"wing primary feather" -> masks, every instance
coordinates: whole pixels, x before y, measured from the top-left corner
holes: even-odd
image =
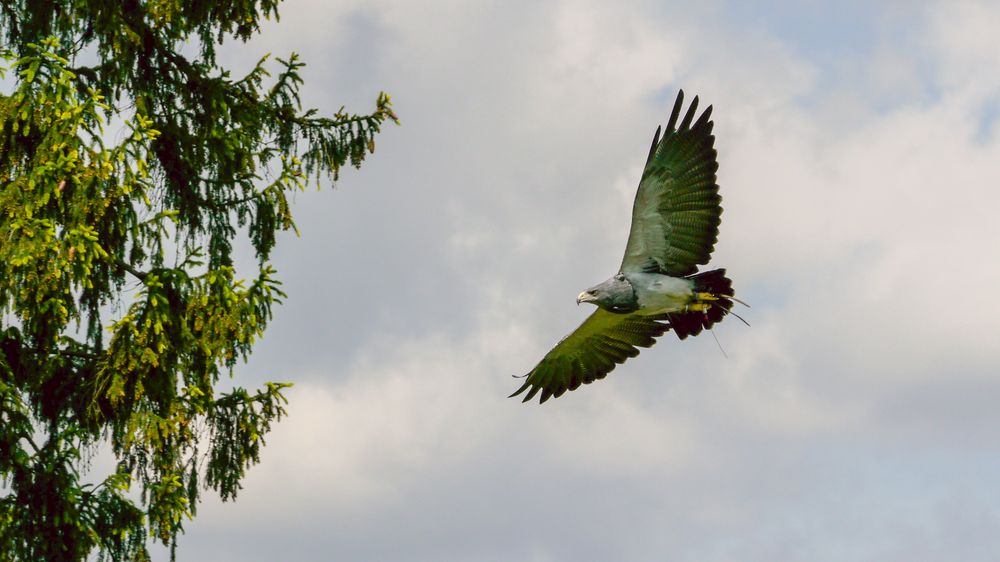
[[[544,387],[540,386],[535,386],[530,389],[528,393],[522,401],[523,402],[528,402]]]
[[[511,398],[516,396],[522,392],[530,386],[530,383],[526,382],[521,386],[515,392],[508,396],[508,398]]]
[[[661,132],[661,128],[662,127],[658,126],[655,133],[648,155],[646,165],[652,160],[659,142]]]
[[[695,96],[681,124],[678,129],[680,131],[688,130],[696,112],[699,100],[699,96]]]
[[[545,402],[554,394],[552,389],[550,388],[545,388],[542,392],[539,403],[541,404]]]
[[[683,104],[683,100],[684,94],[683,90],[680,89],[670,116],[668,123],[665,128],[665,134],[668,134],[674,131],[681,108]]]
[[[706,125],[710,118],[714,107],[710,105],[699,118],[695,124],[692,128],[694,129],[698,129]]]

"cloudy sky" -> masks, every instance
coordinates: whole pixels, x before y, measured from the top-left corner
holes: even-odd
[[[289,0],[257,41],[226,50],[226,64],[242,69],[264,52],[299,52],[306,62],[306,105],[368,111],[381,89],[391,93],[403,126],[387,128],[363,170],[346,172],[336,188],[298,194],[295,209],[302,236],[280,241],[275,262],[290,296],[237,382],[292,381],[290,416],[277,427],[235,504],[208,498],[180,542],[180,556],[188,560],[863,561],[995,560],[1000,548],[1000,216],[1000,7],[994,2],[774,2],[767,8],[734,0],[701,2]],[[614,273],[625,245],[632,197],[652,133],[665,119],[678,87],[714,105],[724,216],[713,265],[728,268],[753,328],[728,320],[715,330],[728,359],[709,335],[682,342],[670,335],[599,382],[541,406],[505,398],[546,351],[590,312],[574,304],[576,293]]]

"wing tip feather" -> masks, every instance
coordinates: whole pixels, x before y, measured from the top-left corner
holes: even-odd
[[[692,100],[691,104],[688,109],[680,126],[678,127],[678,131],[684,131],[689,129],[691,124],[694,119],[698,105],[699,101],[699,96],[696,95]]]
[[[665,134],[674,131],[681,109],[683,105],[684,93],[683,89],[680,89],[669,119],[665,129]]]
[[[652,160],[655,154],[657,146],[658,146],[662,129],[660,126],[657,126],[650,148],[647,158],[646,165],[648,165]]]

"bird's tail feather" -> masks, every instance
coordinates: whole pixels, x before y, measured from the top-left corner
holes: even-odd
[[[695,282],[694,290],[696,294],[708,295],[705,299],[697,298],[692,304],[694,310],[669,314],[668,318],[672,329],[680,339],[699,334],[704,329],[709,329],[723,318],[732,308],[734,299],[731,280],[727,278],[725,269],[716,269],[692,275],[688,278]]]

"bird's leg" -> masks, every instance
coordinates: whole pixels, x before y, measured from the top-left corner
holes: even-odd
[[[686,306],[686,311],[695,312],[707,312],[713,306],[712,302],[719,300],[719,297],[711,293],[705,292],[695,292],[691,303]]]

